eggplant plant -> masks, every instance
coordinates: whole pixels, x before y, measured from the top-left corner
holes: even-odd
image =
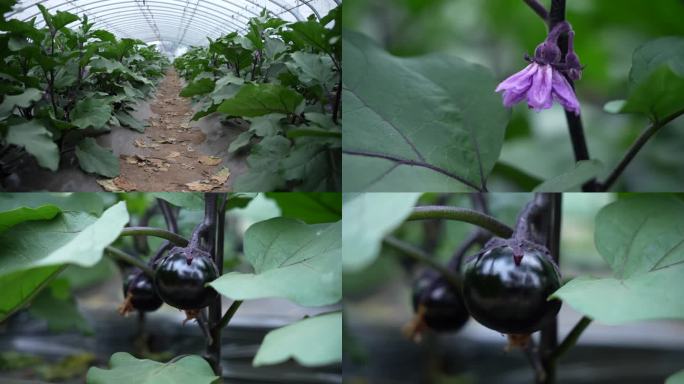
[[[487,202],[493,196],[483,194],[443,195],[447,199],[437,199],[434,194],[392,193],[345,194],[343,209],[343,268],[351,275],[366,270],[376,270],[360,276],[376,277],[377,269],[371,269],[382,252],[383,258],[398,258],[409,275],[417,273],[418,278],[411,286],[414,317],[405,328],[407,336],[419,342],[425,333],[441,334],[459,332],[470,318],[485,327],[507,336],[509,350],[517,348],[528,358],[536,383],[555,383],[562,369],[562,360],[594,320],[602,324],[615,325],[658,319],[684,320],[684,304],[677,294],[684,286],[684,259],[679,249],[684,238],[682,232],[684,205],[679,197],[666,194],[645,194],[621,196],[603,207],[595,217],[595,246],[613,273],[607,276],[563,276],[560,266],[563,207],[563,194],[535,193],[515,218],[500,206],[495,215],[490,212]],[[571,307],[582,315],[573,328],[559,340],[557,316],[562,305]],[[668,383],[681,381],[682,372],[673,374]],[[458,222],[462,225],[445,226],[446,221]],[[424,242],[417,245],[421,232]],[[440,249],[441,259],[436,256],[436,249]],[[462,366],[463,362],[454,362],[454,366]],[[467,195],[474,201],[468,205]],[[415,222],[425,222],[422,228]],[[426,225],[437,222],[442,226]],[[468,235],[469,226],[475,227]]]
[[[87,383],[145,383],[155,381],[176,382],[180,377],[200,383],[216,383],[223,375],[221,333],[245,301],[268,298],[280,298],[306,308],[312,315],[267,332],[252,362],[254,367],[279,364],[291,359],[306,367],[339,366],[342,352],[341,277],[341,194],[268,194],[259,198],[280,209],[269,218],[236,220],[233,211],[250,205],[257,194],[214,194],[174,193],[137,194],[42,194],[0,194],[0,286],[4,287],[0,307],[0,324],[24,313],[45,320],[52,331],[92,330],[88,320],[81,315],[71,293],[69,271],[77,268],[81,276],[106,260],[114,261],[121,271],[123,289],[119,311],[110,308],[111,316],[138,314],[138,321],[129,319],[131,327],[155,323],[147,314],[159,310],[184,312],[184,323],[196,323],[205,339],[205,350],[189,350],[173,358],[147,353],[136,348],[136,357],[130,354],[134,347],[112,355],[107,368],[100,368],[105,361],[95,361],[87,373]],[[61,287],[59,299],[54,297],[56,285]],[[231,302],[229,308],[222,308],[222,299]]]
[[[248,122],[248,128],[231,143],[228,152],[248,151],[249,173],[236,179],[234,187],[236,191],[275,191],[279,190],[310,191],[339,191],[341,187],[341,59],[341,5],[319,20],[312,16],[309,20],[288,23],[265,10],[259,16],[250,19],[245,34],[234,32],[209,41],[208,46],[192,48],[182,56],[175,59],[173,65],[188,82],[180,96],[193,98],[198,104],[198,111],[193,117],[193,121],[214,113],[221,113],[224,119],[237,119]]]
[[[109,131],[112,126],[123,126],[142,133],[146,126],[130,114],[135,104],[149,96],[162,76],[168,59],[153,47],[135,39],[117,39],[111,32],[95,28],[86,15],[80,16],[60,11],[52,15],[43,5],[38,4],[45,26],[38,29],[35,18],[25,21],[0,17],[0,51],[2,84],[0,91],[0,175],[10,174],[19,161],[27,156],[34,157],[39,166],[55,171],[65,159],[63,155],[73,152],[83,171],[113,178],[119,174],[118,158],[108,149],[100,146],[93,138]],[[9,11],[17,2],[13,0],[3,3],[2,13]]]

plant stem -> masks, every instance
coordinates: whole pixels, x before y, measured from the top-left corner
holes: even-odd
[[[189,243],[187,239],[179,235],[163,229],[151,227],[127,227],[122,230],[120,236],[137,236],[141,235],[148,236],[153,236],[161,238],[168,240],[176,245],[181,246],[185,246]]]
[[[545,324],[541,331],[540,347],[539,351],[540,357],[545,374],[543,379],[540,383],[550,384],[555,382],[556,378],[556,367],[555,360],[552,356],[558,342],[558,329],[557,318],[555,317]],[[560,257],[560,244],[562,213],[562,194],[558,193],[546,195],[550,200],[545,218],[547,226],[546,237],[546,245],[555,263],[558,264]]]
[[[142,270],[146,274],[154,279],[155,274],[154,270],[148,266],[145,262],[123,251],[111,246],[107,246],[105,250],[106,250],[106,254],[117,260],[119,260],[136,267]]]
[[[460,276],[454,273],[448,268],[432,258],[423,251],[417,247],[391,236],[389,236],[384,239],[384,243],[399,251],[405,255],[420,263],[422,263],[441,273],[445,279],[451,283],[456,288],[460,291],[462,284]]]
[[[566,119],[575,156],[575,161],[577,162],[591,159],[590,158],[580,114],[576,115],[572,112],[565,110]],[[552,0],[548,21],[549,32],[557,24],[565,20],[565,12],[566,0]],[[563,34],[558,40],[558,45],[561,50],[563,59],[568,52],[568,41],[567,34]],[[596,191],[597,187],[596,180],[592,179],[582,186],[583,192],[589,192]],[[574,89],[574,82],[566,76],[566,79]]]
[[[592,321],[592,319],[584,315],[573,328],[566,336],[562,342],[553,352],[550,359],[556,360],[558,359],[571,348],[575,345],[581,335],[584,331],[590,324]]]
[[[218,270],[218,275],[221,276],[223,271],[222,244],[219,244],[219,238],[223,239],[223,227],[219,225],[220,219],[217,208],[219,207],[217,203],[219,194],[209,193],[205,193],[205,213],[204,222],[205,244]],[[221,296],[217,295],[216,299],[209,305],[209,314],[208,321],[210,333],[210,337],[206,352],[209,361],[216,375],[222,376],[221,361],[221,328],[219,325],[221,318]],[[220,246],[221,253],[218,252]],[[226,215],[223,212],[221,216]]]
[[[547,21],[549,16],[548,12],[544,6],[536,0],[523,0],[536,14],[546,21]]]
[[[219,328],[223,328],[227,326],[243,302],[242,300],[237,300],[235,301],[234,301],[226,312],[220,320],[219,324],[218,325]]]
[[[632,145],[613,171],[610,174],[604,182],[600,184],[598,190],[604,192],[609,190],[624,171],[626,168],[648,141],[652,137],[664,126],[678,117],[684,114],[684,108],[666,117],[662,120],[652,123],[637,139]]]
[[[488,230],[498,237],[509,238],[513,233],[513,229],[493,217],[472,209],[444,206],[422,206],[414,208],[407,221],[423,220],[428,219],[442,219],[466,222]]]

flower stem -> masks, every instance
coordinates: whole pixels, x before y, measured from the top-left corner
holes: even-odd
[[[413,209],[413,211],[407,219],[407,221],[423,220],[428,219],[443,219],[461,221],[476,225],[488,230],[498,237],[509,238],[513,233],[513,229],[493,217],[472,209],[443,206],[421,206]]]
[[[123,251],[111,246],[107,246],[105,250],[106,250],[106,254],[115,259],[126,263],[138,268],[150,277],[154,278],[155,274],[154,270],[150,267],[143,261]]]
[[[546,21],[547,21],[549,16],[548,12],[544,6],[537,0],[523,0],[537,15]]]
[[[179,235],[163,229],[151,227],[128,227],[121,230],[120,236],[135,236],[139,235],[148,236],[153,236],[165,239],[170,241],[175,244],[179,246],[185,246],[188,244],[188,240],[183,237]]]
[[[462,284],[460,276],[454,273],[448,268],[432,258],[419,248],[396,238],[397,237],[389,236],[384,239],[384,243],[401,252],[406,256],[439,272],[449,283],[460,291]]]
[[[558,359],[571,348],[575,345],[577,341],[586,328],[589,326],[592,321],[592,319],[586,316],[583,316],[564,339],[560,345],[555,349],[550,359],[556,360]]]
[[[600,184],[598,190],[604,192],[609,190],[624,171],[626,168],[648,141],[652,137],[664,126],[678,117],[684,114],[684,109],[683,109],[674,113],[659,121],[652,123],[637,139],[632,145],[613,171],[610,174],[604,182]]]
[[[577,162],[591,159],[589,153],[584,132],[581,116],[572,112],[565,110],[566,119],[569,131],[576,163]],[[566,0],[552,0],[548,21],[550,31],[559,23],[565,21],[565,10]],[[568,51],[568,39],[567,34],[563,34],[558,40],[558,46],[561,50],[563,59]],[[597,190],[596,180],[592,179],[582,186],[582,191],[587,192],[592,192]],[[566,76],[566,78],[574,91],[574,82]]]

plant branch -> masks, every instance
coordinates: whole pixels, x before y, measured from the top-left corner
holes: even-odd
[[[168,240],[176,245],[185,247],[189,243],[188,240],[181,236],[172,232],[163,229],[151,227],[128,227],[121,230],[120,236],[137,236],[141,235],[148,236],[152,236],[162,238]]]
[[[540,3],[536,0],[523,0],[537,15],[546,21],[548,20],[549,15],[547,9]]]
[[[228,325],[239,308],[243,302],[242,300],[237,300],[235,301],[234,301],[226,312],[223,316],[218,324],[219,329],[220,328],[224,328]]]
[[[478,226],[487,230],[500,237],[509,238],[513,233],[513,229],[493,217],[471,209],[455,207],[441,206],[421,206],[414,208],[407,221],[423,220],[428,219],[442,219],[466,222]]]
[[[123,251],[111,246],[107,246],[105,250],[106,250],[106,254],[115,259],[126,263],[138,268],[150,277],[154,278],[155,274],[154,270],[148,266],[145,262]]]
[[[441,273],[443,276],[449,283],[460,291],[462,284],[460,276],[454,273],[448,268],[432,258],[419,248],[392,236],[388,236],[382,241],[386,244],[399,251],[406,256],[420,263],[424,264]]]
[[[583,316],[568,334],[557,348],[553,352],[551,356],[551,360],[557,360],[571,348],[576,344],[579,338],[584,331],[590,324],[593,320],[587,316]]]
[[[603,183],[600,184],[598,190],[604,192],[609,190],[644,146],[661,128],[678,117],[684,114],[684,109],[683,109],[670,115],[659,121],[653,123],[638,137],[618,164]]]
[[[582,161],[590,159],[582,122],[581,115],[565,110],[565,114],[576,162]],[[551,6],[548,19],[548,27],[550,32],[558,23],[565,21],[565,10],[566,0],[552,0]],[[563,34],[558,40],[558,46],[561,50],[563,61],[568,50],[568,39],[567,34]],[[582,186],[582,191],[587,192],[596,191],[597,187],[596,180],[592,179]],[[567,80],[574,90],[574,82],[567,76],[565,76]]]

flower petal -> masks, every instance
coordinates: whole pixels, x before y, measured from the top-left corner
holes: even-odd
[[[516,92],[513,90],[508,90],[510,91],[505,91],[503,95],[503,103],[505,107],[509,108],[525,99],[527,95],[526,90],[522,92]]]
[[[540,65],[538,70],[533,77],[532,85],[527,93],[528,107],[533,108],[537,111],[551,107],[553,101],[552,92],[552,78],[553,70],[550,65]]]
[[[510,90],[515,90],[516,93],[520,93],[528,90],[531,84],[533,75],[537,72],[539,66],[535,63],[531,63],[526,67],[522,70],[514,74],[503,81],[499,84],[495,90],[495,92],[505,91]]]
[[[562,73],[554,70],[552,79],[553,89],[553,98],[567,110],[573,112],[578,116],[580,112],[580,106],[573,89]]]

